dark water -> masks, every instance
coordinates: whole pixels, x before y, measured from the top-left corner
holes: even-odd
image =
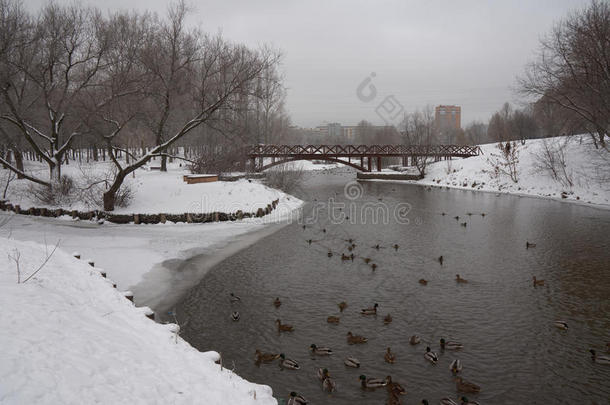
[[[607,404],[610,397],[610,367],[592,363],[587,349],[594,348],[603,354],[610,339],[610,211],[538,199],[384,183],[363,183],[363,196],[352,201],[344,197],[344,185],[354,177],[353,172],[336,174],[311,174],[300,197],[308,200],[304,213],[307,217],[315,206],[332,198],[339,202],[353,203],[357,215],[367,206],[387,206],[388,213],[407,203],[412,207],[405,220],[374,223],[372,216],[333,224],[323,208],[314,225],[291,224],[218,264],[176,309],[181,322],[189,321],[181,335],[199,350],[215,350],[221,353],[225,365],[250,381],[271,385],[277,398],[286,398],[291,390],[300,392],[313,403],[352,404],[382,404],[388,399],[385,389],[367,393],[359,388],[358,376],[383,377],[390,375],[408,389],[402,403],[418,404],[425,397],[434,405],[445,395],[455,399],[458,395],[448,364],[456,357],[463,362],[462,376],[482,386],[482,393],[467,395],[483,404],[553,404],[566,403]],[[281,370],[277,363],[255,366],[254,353],[257,348],[265,352],[284,353],[300,363],[300,371]],[[337,383],[336,393],[324,393],[315,375],[317,367],[327,367]],[[441,357],[435,366],[423,358],[426,343],[411,347],[407,341],[412,334],[419,334]],[[462,342],[465,348],[458,352],[441,352],[438,341],[441,337]],[[312,357],[308,349],[311,343],[334,349],[331,357]],[[346,343],[347,330],[368,337],[369,343],[351,346]],[[274,321],[278,318],[295,326],[295,332],[278,334]],[[358,310],[378,302],[380,314],[375,317],[360,316]],[[355,239],[354,261],[341,261],[341,253],[347,253],[348,238]],[[342,362],[347,355],[359,358],[361,369],[346,368]],[[390,346],[397,357],[396,364],[384,363],[385,348]],[[554,320],[565,320],[570,328],[565,331],[554,328]],[[329,314],[342,317],[339,326],[326,323]],[[231,291],[242,297],[240,303],[231,304],[228,298]],[[369,257],[379,266],[374,272],[361,258]],[[544,287],[533,288],[532,276],[545,280]],[[234,309],[240,311],[241,319],[234,323],[229,316]],[[344,300],[350,305],[341,315],[336,304]],[[271,304],[277,295],[283,303],[278,310]],[[383,318],[389,312],[394,321],[384,326]],[[466,284],[457,284],[455,274],[470,281]],[[538,244],[535,248],[525,249],[526,240]],[[417,283],[421,277],[429,281],[425,287]],[[437,260],[441,254],[445,258],[442,267]],[[328,249],[335,253],[327,258]]]

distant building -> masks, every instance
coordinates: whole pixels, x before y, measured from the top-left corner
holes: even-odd
[[[331,137],[338,137],[342,136],[349,141],[353,140],[359,136],[362,129],[361,127],[357,126],[344,126],[339,123],[329,123],[324,125],[318,126],[314,129],[318,132]],[[385,129],[388,127],[386,126],[377,126],[371,125],[366,128],[373,132]]]
[[[454,105],[440,105],[435,108],[435,125],[441,142],[453,143],[455,134],[457,134],[461,128],[461,107]]]

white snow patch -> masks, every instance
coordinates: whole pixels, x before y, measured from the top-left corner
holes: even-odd
[[[142,308],[136,308],[86,263],[58,249],[36,276],[24,284],[18,284],[15,264],[8,255],[19,251],[22,276],[27,276],[46,259],[45,246],[36,243],[0,238],[0,346],[0,402],[20,404],[79,404],[83,403],[180,404],[202,403],[209,404],[276,404],[270,387],[251,383],[213,362],[219,357],[217,352],[199,352],[175,334],[177,325],[161,325],[147,319]]]

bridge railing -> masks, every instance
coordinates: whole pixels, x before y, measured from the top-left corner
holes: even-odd
[[[251,157],[296,156],[310,156],[314,155],[327,156],[363,157],[370,156],[462,156],[476,156],[480,154],[481,150],[479,146],[461,145],[281,145],[264,144],[260,145],[252,145],[247,148],[247,155]]]

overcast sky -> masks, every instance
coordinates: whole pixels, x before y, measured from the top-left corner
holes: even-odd
[[[462,125],[474,120],[486,120],[506,101],[517,104],[519,99],[512,89],[524,66],[535,54],[539,38],[572,9],[582,7],[587,0],[536,0],[510,1],[456,0],[381,1],[335,0],[296,1],[286,0],[190,0],[195,9],[190,21],[210,32],[221,30],[226,38],[253,46],[271,44],[284,52],[283,69],[287,91],[287,109],[295,125],[311,127],[327,122],[337,122],[351,126],[363,118],[381,125],[383,121],[375,110],[389,96],[395,96],[394,113],[402,107],[407,111],[430,104],[456,104],[462,106]],[[168,2],[161,0],[84,0],[83,3],[95,5],[102,9],[148,9],[164,14]],[[376,90],[376,97],[369,101],[362,101],[357,95],[358,85],[374,72],[376,76],[363,88],[370,97],[370,83]],[[34,10],[47,2],[42,0],[26,0],[25,4]]]

